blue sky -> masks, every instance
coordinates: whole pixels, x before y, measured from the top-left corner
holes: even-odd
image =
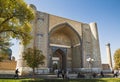
[[[100,48],[101,52],[102,63],[107,63],[107,62],[106,46],[105,45],[109,42],[111,45],[111,50],[112,58],[116,49],[120,48],[120,44],[119,46],[120,40],[120,36],[119,38],[120,32],[120,0],[26,0],[24,1],[28,4],[34,4],[37,8],[38,11],[46,12],[52,14],[63,17],[85,23],[97,22],[99,35],[100,44]],[[13,50],[13,56],[18,57],[18,53],[15,52],[18,50],[17,45],[16,45],[15,45],[11,48],[15,50]],[[15,44],[19,43],[17,42],[15,42]]]

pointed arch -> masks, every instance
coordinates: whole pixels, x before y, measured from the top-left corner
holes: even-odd
[[[81,38],[78,33],[74,28],[73,26],[66,22],[62,23],[61,23],[54,26],[49,32],[49,37],[56,31],[63,28],[64,30],[64,27],[68,28],[76,34],[80,42],[80,45],[82,41]]]
[[[71,27],[73,26],[68,23],[66,21],[65,23],[61,23],[57,25],[56,25],[50,30],[49,35],[49,44],[51,48],[55,48],[56,49],[52,49],[52,55],[56,50],[57,52],[56,48],[60,49],[59,48],[64,50],[65,47],[66,53],[63,54],[65,55],[64,58],[65,56],[64,63],[67,63],[66,64],[66,67],[71,68],[77,68],[82,67],[82,43],[81,38],[79,34],[74,27]],[[81,62],[79,63],[75,64],[77,63],[75,62]],[[65,64],[62,64],[64,65],[65,65]]]

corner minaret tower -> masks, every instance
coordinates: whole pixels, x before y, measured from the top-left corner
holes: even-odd
[[[112,59],[111,54],[110,43],[108,43],[107,45],[106,43],[106,48],[108,60],[108,64],[109,64],[111,71],[113,67],[112,64]]]

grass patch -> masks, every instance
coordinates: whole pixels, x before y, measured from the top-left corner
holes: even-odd
[[[32,82],[33,81],[34,82],[36,80],[32,79],[0,79],[0,82]]]
[[[120,82],[120,79],[118,78],[103,78],[101,79],[72,79],[68,80],[56,79],[0,79],[0,82]]]

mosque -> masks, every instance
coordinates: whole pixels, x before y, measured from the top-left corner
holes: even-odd
[[[94,22],[92,23],[87,24],[87,23],[80,22],[61,17],[46,13],[38,11],[34,5],[32,5],[30,6],[34,9],[35,15],[36,15],[34,20],[31,22],[32,26],[32,30],[31,34],[33,37],[33,38],[30,43],[27,47],[25,47],[21,44],[20,43],[19,59],[17,62],[17,69],[18,67],[21,72],[21,73],[30,72],[31,69],[23,62],[25,62],[22,57],[23,56],[22,52],[27,48],[31,47],[31,48],[35,47],[38,49],[42,50],[43,53],[45,57],[45,64],[39,67],[37,72],[40,73],[49,73],[56,69],[61,69],[72,71],[85,71],[90,69],[91,67],[93,71],[101,71],[102,67],[101,60],[100,48],[99,43],[99,38],[97,26],[97,23]],[[56,64],[56,68],[55,67]]]

